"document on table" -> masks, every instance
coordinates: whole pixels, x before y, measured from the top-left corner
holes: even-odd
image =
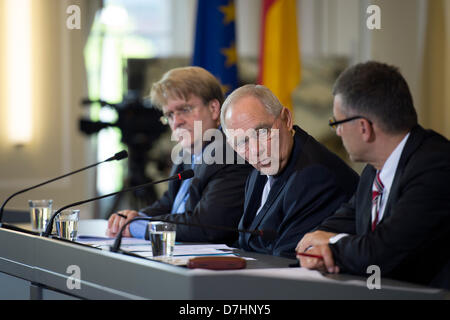
[[[84,236],[80,236],[77,238],[77,242],[96,247],[101,247],[110,246],[114,244],[115,238],[100,237]],[[151,242],[147,240],[143,239],[132,238],[124,237],[121,242],[122,246],[121,247],[128,245],[131,246],[146,245],[150,246],[150,251],[151,249]]]
[[[160,257],[153,258],[151,245],[151,241],[133,238],[123,238],[122,241],[121,249],[136,254],[145,258],[149,258],[159,260],[173,264],[180,265],[186,265],[189,259],[201,256],[238,256],[232,251],[235,249],[224,244],[198,244],[194,245],[180,244],[175,244],[173,257],[166,258]],[[115,240],[114,238],[96,237],[79,237],[77,241],[81,243],[93,246],[99,248],[106,249],[110,246],[112,246]],[[248,260],[256,260],[252,258],[244,258]]]
[[[174,255],[203,255],[222,254],[226,254],[232,251],[234,249],[224,244],[210,244],[188,245],[184,245],[175,245],[174,250]],[[149,244],[139,245],[132,244],[126,245],[125,244],[121,246],[122,249],[136,253],[145,252],[151,252],[151,242],[148,240]]]
[[[190,258],[202,256],[225,256],[236,256],[236,253],[232,250],[235,249],[223,244],[199,244],[195,245],[185,244],[181,244],[175,243],[174,255],[171,259],[176,259],[177,263],[169,262],[173,264],[185,265]],[[97,220],[88,220],[80,221],[79,228],[79,234],[77,242],[105,250],[107,250],[114,244],[115,238],[110,238],[103,236],[105,234],[107,227],[107,220]],[[152,255],[151,241],[135,238],[126,237],[122,238],[121,247],[122,250],[131,252],[145,258],[156,259],[161,260],[161,257],[153,258]],[[256,260],[251,258],[244,258],[248,260]]]
[[[172,257],[153,257],[151,251],[139,251],[142,249],[139,245],[138,247],[134,246],[135,247],[130,246],[127,251],[131,251],[136,254],[144,257],[160,261],[174,265],[182,266],[187,265],[189,259],[197,257],[206,256],[239,256],[232,250],[235,249],[223,244],[201,244],[199,245],[175,245],[174,249],[174,253]],[[241,257],[247,260],[257,260],[253,258]]]
[[[203,255],[225,255],[233,253],[233,248],[230,247],[224,244],[204,244],[192,245],[176,244],[174,248],[174,256]],[[133,238],[122,238],[121,249],[128,251],[147,257],[152,256],[152,252],[151,241]],[[113,245],[115,238],[89,237],[79,237],[77,242],[98,247],[109,246]]]
[[[210,244],[188,245],[184,245],[175,245],[173,255],[175,257],[185,257],[202,256],[225,255],[235,255],[232,248],[224,244]],[[146,245],[123,245],[122,249],[129,251],[144,257],[152,257],[151,246],[150,248]]]

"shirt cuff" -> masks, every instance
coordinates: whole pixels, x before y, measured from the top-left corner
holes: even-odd
[[[132,237],[137,238],[144,239],[145,237],[146,232],[148,223],[148,221],[143,220],[140,220],[130,223],[129,228],[130,233]],[[139,216],[142,217],[146,217],[147,215],[141,212],[139,212]]]
[[[350,234],[344,233],[340,233],[342,234],[337,234],[337,235],[330,238],[329,241],[330,244],[333,244],[340,240],[340,239],[349,235]]]

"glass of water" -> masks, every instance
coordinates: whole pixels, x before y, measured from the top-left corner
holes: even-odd
[[[49,221],[52,213],[52,208],[53,200],[29,200],[30,215],[31,227],[33,231],[44,232]]]
[[[55,221],[56,233],[60,238],[66,239],[72,241],[76,241],[77,237],[78,226],[79,216],[79,210],[63,210],[55,217]]]
[[[152,249],[153,257],[162,256],[173,256],[176,234],[176,225],[170,223],[157,221],[155,222],[150,222],[148,226],[149,230],[150,239],[152,244]]]

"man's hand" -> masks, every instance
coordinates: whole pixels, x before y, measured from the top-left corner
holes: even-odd
[[[109,237],[116,237],[118,233],[122,227],[125,223],[131,220],[139,215],[137,211],[131,210],[125,210],[117,212],[111,215],[108,221],[108,228],[105,234]],[[128,225],[123,232],[123,236],[126,237],[131,237],[131,235],[129,229],[129,225]],[[124,218],[118,215],[119,214],[126,216],[126,218]]]
[[[335,273],[339,273],[339,267],[334,264],[333,256],[328,244],[323,244],[321,245],[313,246],[306,252],[309,254],[318,255],[323,257],[323,259],[316,258],[297,255],[297,259],[300,261],[300,266],[310,269],[314,269],[322,272]]]
[[[299,242],[296,248],[296,252],[305,252],[309,247],[313,246],[317,246],[327,244],[329,243],[329,239],[334,236],[338,234],[329,232],[322,231],[316,231],[314,232],[305,234],[305,235]],[[309,249],[308,252],[309,254]]]

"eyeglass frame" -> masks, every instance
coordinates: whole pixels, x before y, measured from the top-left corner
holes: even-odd
[[[275,124],[280,116],[281,115],[281,111],[280,113],[274,120],[274,121],[270,127],[254,129],[255,128],[251,128],[257,132],[257,136],[256,140],[259,142],[263,143],[267,143],[272,137],[272,131],[274,128]],[[248,140],[244,143],[244,147],[246,147],[242,150],[239,150],[240,147],[238,143],[235,144],[236,148],[236,152],[237,150],[239,153],[247,151],[249,146],[249,140]],[[267,138],[264,139],[264,141],[260,141],[260,137],[259,134],[260,130],[265,130],[263,131],[267,133]],[[249,136],[246,137],[250,138]]]
[[[354,116],[352,117],[346,118],[341,120],[337,120],[333,117],[329,119],[329,123],[328,124],[332,129],[336,130],[338,126],[338,125],[351,121],[358,119],[363,119],[367,120],[372,126],[372,122],[368,119],[366,117],[360,116]]]
[[[180,110],[176,110],[172,112],[169,113],[171,114],[170,116],[168,115],[164,114],[159,118],[160,122],[164,125],[168,125],[173,122],[173,116],[173,115],[177,116],[181,115],[183,116],[187,116],[191,114],[192,112],[197,106],[192,105],[188,104],[184,104]],[[172,119],[170,118],[171,117],[172,117]]]

